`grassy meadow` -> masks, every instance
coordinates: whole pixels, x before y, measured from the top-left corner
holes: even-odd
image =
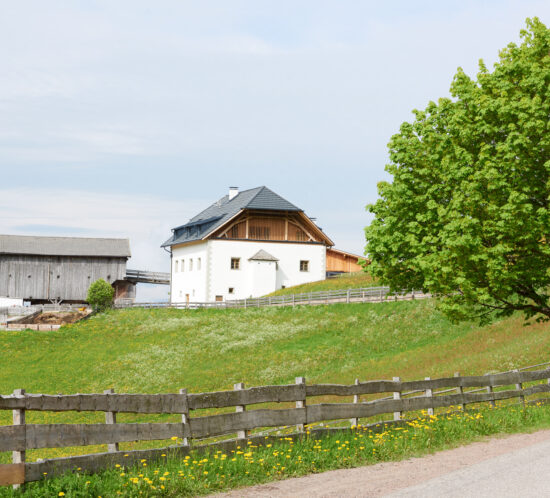
[[[270,296],[285,295],[331,290],[336,290],[353,288],[370,287],[379,285],[370,275],[364,272],[357,272],[353,273],[347,273],[327,279],[289,287],[284,289],[280,289],[268,295]]]
[[[547,361],[550,344],[549,324],[535,324],[525,327],[520,316],[503,320],[486,327],[480,327],[474,323],[451,324],[436,308],[432,300],[376,304],[349,304],[288,308],[210,310],[144,309],[113,310],[52,332],[26,331],[0,331],[0,394],[9,394],[18,387],[32,393],[62,394],[101,392],[110,387],[117,392],[140,393],[175,392],[184,387],[193,392],[229,389],[237,382],[245,382],[247,386],[271,384],[294,383],[295,376],[305,376],[308,382],[353,383],[355,378],[368,380],[400,376],[404,380],[450,375],[457,370],[464,374],[484,374]],[[27,412],[27,423],[104,422],[103,413],[75,413]],[[26,457],[30,460],[106,450],[104,446],[29,450]],[[178,421],[178,416],[119,414],[119,421]],[[163,442],[121,443],[123,450],[163,445]],[[11,424],[11,412],[4,411],[0,413],[0,424]],[[0,462],[9,462],[10,454],[2,453]]]

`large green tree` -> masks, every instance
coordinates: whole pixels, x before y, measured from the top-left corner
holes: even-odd
[[[448,315],[457,320],[479,316],[483,321],[522,310],[528,317],[550,320],[550,30],[536,18],[527,20],[527,29],[521,32],[521,45],[511,44],[503,49],[491,73],[481,60],[477,79],[471,79],[459,67],[451,86],[451,98],[443,98],[429,104],[424,111],[413,111],[415,119],[413,123],[404,122],[389,143],[390,162],[385,169],[394,177],[392,183],[382,182],[378,185],[380,199],[366,208],[376,216],[366,230],[366,254],[371,261],[369,271],[394,290],[419,289],[441,296],[440,305]]]

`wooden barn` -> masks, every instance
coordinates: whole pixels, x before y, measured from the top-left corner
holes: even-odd
[[[361,256],[332,248],[327,248],[326,255],[326,269],[327,275],[342,273],[348,273],[361,271],[364,268],[358,264],[358,261]]]
[[[101,278],[114,285],[116,298],[130,298],[135,296],[135,284],[126,280],[126,266],[130,253],[129,239],[88,238],[0,235],[0,297],[20,298],[33,303],[64,302],[81,303],[85,301],[90,284]]]

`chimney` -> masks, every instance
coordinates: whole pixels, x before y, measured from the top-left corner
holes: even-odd
[[[239,188],[237,187],[229,187],[229,200],[231,200],[239,194]]]

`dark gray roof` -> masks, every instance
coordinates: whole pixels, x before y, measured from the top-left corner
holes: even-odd
[[[86,256],[109,257],[131,257],[129,239],[95,238],[57,237],[35,236],[5,235],[0,235],[0,254],[21,254],[38,255],[61,256]]]
[[[264,261],[279,261],[279,260],[267,252],[263,250],[259,250],[256,254],[252,256],[249,260]]]
[[[228,194],[191,219],[184,225],[174,228],[172,237],[162,244],[162,247],[171,246],[177,244],[200,240],[213,231],[220,227],[230,219],[244,209],[286,211],[291,211],[300,212],[302,210],[278,195],[265,186],[261,186],[250,190],[243,191],[230,200]]]

